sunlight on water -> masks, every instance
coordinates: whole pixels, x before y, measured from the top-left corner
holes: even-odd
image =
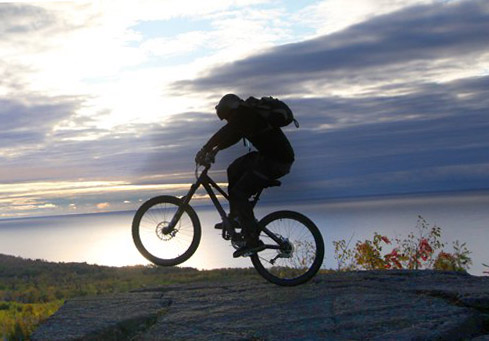
[[[86,262],[90,264],[117,266],[145,264],[150,264],[144,257],[140,255],[133,242],[131,232],[131,225],[134,212],[122,212],[118,213],[38,218],[10,220],[0,221],[0,253],[35,259],[42,259],[59,262]],[[233,259],[231,254],[234,250],[228,241],[223,240],[220,236],[220,231],[213,229],[214,224],[219,220],[217,213],[204,209],[198,211],[203,230],[201,242],[197,251],[189,260],[181,265],[203,269],[252,266],[248,259]]]
[[[142,264],[147,263],[147,262],[139,253],[135,248],[131,239],[127,237],[128,231],[120,227],[122,225],[114,225],[108,227],[101,232],[98,240],[93,245],[89,257],[86,261],[89,263],[94,263],[113,266],[118,266]],[[73,258],[77,256],[73,253],[70,257]]]
[[[422,215],[429,223],[442,227],[443,239],[448,242],[459,240],[467,243],[473,262],[470,273],[480,275],[484,269],[481,264],[489,262],[489,249],[486,244],[489,239],[489,214],[487,210],[489,199],[489,194],[435,196],[373,199],[369,200],[352,200],[295,204],[268,205],[257,208],[256,217],[262,217],[267,213],[280,209],[288,209],[302,212],[316,222],[324,237],[326,249],[324,267],[334,269],[337,265],[334,258],[332,241],[342,239],[349,240],[352,236],[352,244],[359,239],[372,238],[374,232],[382,233],[392,237],[405,236],[414,229],[418,215]],[[5,220],[0,220],[0,253],[35,259],[44,259],[49,261],[74,262],[115,266],[150,264],[147,260],[140,255],[133,243],[131,233],[131,225],[134,212],[113,213]],[[233,267],[250,267],[251,263],[248,258],[233,259],[232,254],[234,250],[228,241],[223,240],[220,236],[220,231],[214,229],[214,224],[219,221],[219,216],[214,210],[207,207],[196,207],[202,226],[202,240],[196,253],[182,265],[202,269]]]

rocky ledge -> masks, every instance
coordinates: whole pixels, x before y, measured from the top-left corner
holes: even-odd
[[[80,298],[67,301],[62,308],[37,329],[31,337],[35,340],[278,340],[489,340],[489,277],[476,277],[462,273],[423,271],[376,271],[326,274],[316,276],[309,284],[291,288],[285,288],[266,283],[258,277],[244,282],[237,281],[192,283],[140,290],[124,294]]]

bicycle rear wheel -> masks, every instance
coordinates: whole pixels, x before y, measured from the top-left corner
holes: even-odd
[[[316,225],[309,219],[305,216],[299,213],[291,211],[277,211],[266,216],[260,221],[259,225],[261,229],[260,239],[269,247],[251,257],[253,265],[260,275],[272,283],[283,286],[295,286],[306,282],[312,278],[319,270],[322,264],[324,256],[324,243],[320,232]]]
[[[200,242],[201,234],[201,228],[199,220],[193,208],[189,205],[183,206],[183,201],[177,197],[169,196],[160,196],[151,199],[144,203],[137,211],[133,219],[132,228],[132,234],[134,243],[141,254],[152,263],[163,266],[171,266],[179,264],[190,258],[196,250]],[[179,208],[183,208],[183,213],[172,231],[166,229],[174,217]]]

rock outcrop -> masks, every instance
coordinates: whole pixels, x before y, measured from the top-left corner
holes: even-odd
[[[310,283],[290,289],[269,284],[257,277],[256,280],[194,283],[139,290],[130,293],[80,298],[67,301],[63,307],[36,330],[31,338],[35,340],[278,340],[489,340],[489,277],[477,277],[461,273],[425,271],[374,271],[325,274],[318,275]]]

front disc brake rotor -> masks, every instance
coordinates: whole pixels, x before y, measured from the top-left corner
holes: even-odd
[[[164,233],[164,230],[168,227],[169,223],[168,221],[161,221],[156,227],[155,231],[158,238],[164,241],[167,241],[173,238],[176,234],[177,230],[175,229],[169,233]]]

